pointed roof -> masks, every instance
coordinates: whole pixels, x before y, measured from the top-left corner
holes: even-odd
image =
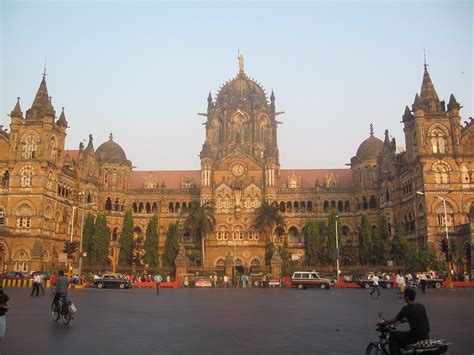
[[[406,106],[404,113],[402,117],[403,121],[407,121],[413,119],[414,117],[410,110],[408,106]]]
[[[448,106],[448,110],[457,109],[459,110],[461,107],[459,103],[456,100],[453,94],[452,95],[451,93],[450,98],[447,108]]]
[[[423,80],[420,93],[420,97],[422,101],[431,100],[439,101],[439,99],[431,79],[427,69],[427,65],[425,63],[424,71]]]
[[[46,75],[43,73],[43,77],[37,92],[35,98],[31,107],[27,112],[27,118],[31,117],[32,119],[40,118],[46,114],[50,115],[54,115],[54,109],[52,105],[51,100],[49,96],[46,81]]]
[[[17,102],[13,110],[12,112],[11,110],[11,117],[18,117],[22,118],[23,116],[23,114],[21,110],[20,101],[20,97],[17,97]]]
[[[57,122],[58,125],[62,126],[67,127],[67,121],[65,117],[64,108],[65,107],[62,107],[62,111],[60,116]]]

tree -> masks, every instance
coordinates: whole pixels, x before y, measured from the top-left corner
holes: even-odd
[[[256,211],[257,216],[256,219],[256,226],[265,236],[267,243],[274,243],[274,239],[270,241],[269,234],[273,231],[274,227],[279,226],[284,226],[284,216],[280,212],[279,207],[275,204],[271,204],[265,201]]]
[[[204,266],[205,255],[204,244],[206,239],[208,235],[214,231],[216,223],[214,212],[214,206],[213,202],[209,201],[201,205],[199,201],[193,201],[190,206],[188,210],[188,214],[185,220],[184,224],[184,228],[188,230],[191,235],[199,235],[201,240],[202,256],[202,263]]]
[[[132,265],[132,253],[134,244],[133,235],[133,219],[131,210],[128,210],[125,214],[124,219],[123,226],[120,238],[120,246],[119,261],[119,265],[128,266]]]
[[[386,216],[382,214],[379,219],[378,225],[373,235],[372,244],[372,254],[373,258],[372,260],[374,264],[385,264],[390,257],[391,246],[390,239],[390,232]]]
[[[145,257],[144,261],[146,265],[153,267],[159,266],[159,252],[158,247],[159,249],[158,230],[158,216],[154,215],[150,221],[147,227],[146,232],[146,238],[144,243]]]
[[[82,238],[83,242],[83,249],[82,247],[83,252],[85,252],[87,256],[84,259],[85,263],[91,264],[90,263],[90,256],[92,251],[91,247],[92,239],[94,232],[94,226],[95,220],[94,222],[94,217],[95,216],[90,213],[88,213],[84,224],[83,230],[83,234]]]
[[[406,266],[407,271],[412,272],[417,272],[425,270],[446,271],[446,266],[441,263],[437,259],[436,255],[432,252],[422,250],[418,251],[412,248],[408,253],[407,259]]]
[[[368,219],[366,214],[363,214],[361,221],[361,228],[359,236],[359,244],[358,242],[359,250],[359,260],[360,264],[367,264],[371,261],[372,241],[372,235],[371,230]]]
[[[328,218],[328,232],[327,251],[327,255],[329,263],[333,264],[336,260],[336,234],[338,237],[338,245],[340,245],[340,239],[342,232],[341,225],[337,223],[336,219],[337,219],[337,210],[332,210]],[[336,229],[336,224],[337,226],[337,232]]]
[[[141,266],[145,265],[145,256],[144,239],[142,235],[139,235],[138,237],[134,239],[133,243],[132,256],[132,261],[133,271],[135,272],[136,265],[137,266]]]
[[[310,219],[303,228],[304,235],[305,241],[305,249],[309,266],[316,266],[319,261],[322,247],[321,234],[321,221],[314,219]]]
[[[106,218],[105,214],[98,214],[95,222],[94,229],[94,233],[91,244],[91,256],[90,261],[92,264],[103,265],[107,265],[109,262],[109,251],[110,235],[110,231],[107,225]]]
[[[266,243],[265,248],[265,262],[267,266],[270,266],[271,264],[271,259],[273,255],[275,250],[275,246],[274,243],[270,242],[271,243]]]
[[[410,250],[411,249],[406,238],[402,233],[401,229],[397,226],[395,229],[395,233],[392,239],[391,246],[391,255],[393,260],[396,265],[406,265]]]
[[[174,266],[175,259],[179,253],[179,238],[180,234],[179,227],[179,221],[171,224],[167,228],[166,239],[164,249],[163,260],[163,264],[167,266]]]

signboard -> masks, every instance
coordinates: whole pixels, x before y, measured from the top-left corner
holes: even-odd
[[[300,259],[302,256],[302,254],[291,254],[291,260],[293,261],[300,260]]]
[[[59,253],[58,256],[58,261],[61,263],[66,263],[67,261],[67,254],[65,253]]]

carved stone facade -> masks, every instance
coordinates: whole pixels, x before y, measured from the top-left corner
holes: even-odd
[[[256,210],[264,201],[276,203],[286,218],[286,225],[273,231],[277,243],[287,242],[295,260],[304,254],[303,226],[310,218],[327,219],[332,209],[338,210],[344,240],[350,239],[356,246],[362,213],[366,213],[374,225],[379,215],[386,214],[393,230],[399,225],[417,247],[439,253],[438,243],[445,234],[444,203],[446,202],[450,238],[456,241],[454,256],[459,269],[469,270],[471,248],[474,241],[472,218],[468,213],[474,202],[474,125],[472,119],[461,126],[460,107],[452,94],[447,106],[439,100],[426,67],[420,94],[416,96],[411,110],[407,107],[403,116],[406,150],[400,150],[386,130],[384,141],[375,137],[372,127],[369,136],[359,147],[348,169],[280,169],[277,136],[277,115],[274,92],[268,98],[261,85],[246,75],[242,59],[239,74],[221,87],[215,98],[208,96],[205,126],[205,140],[200,153],[201,169],[197,171],[134,171],[123,149],[112,138],[94,150],[92,135],[86,147],[81,143],[78,150],[64,151],[67,124],[64,109],[57,120],[43,77],[31,109],[23,116],[19,101],[11,113],[10,131],[0,129],[0,173],[3,179],[0,194],[0,268],[21,271],[58,268],[64,240],[70,237],[73,224],[73,238],[79,239],[83,211],[106,212],[112,243],[117,244],[125,210],[133,211],[136,234],[144,233],[153,213],[159,216],[160,251],[163,250],[168,225],[175,222],[193,201],[214,201],[216,206],[216,231],[206,239],[205,267],[221,268],[230,263],[249,269],[263,268],[265,261],[265,241],[255,226]],[[187,251],[200,249],[200,241],[193,236],[184,235],[184,244]]]

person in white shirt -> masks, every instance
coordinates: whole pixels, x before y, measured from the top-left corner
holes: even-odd
[[[44,279],[45,277],[43,273],[42,273],[40,274],[39,275],[39,288],[41,291],[42,295],[44,295]]]
[[[406,289],[406,282],[404,277],[402,273],[400,272],[398,272],[396,276],[396,283],[398,284],[399,292],[398,296],[399,298],[403,298],[405,287]]]
[[[379,298],[381,297],[379,289],[379,277],[377,275],[373,275],[371,279],[373,282],[373,289],[370,294],[372,297],[372,295],[376,290],[377,292],[377,297]]]
[[[37,273],[35,273],[33,279],[33,286],[31,294],[32,297],[36,291],[36,296],[39,296],[39,287],[41,280],[40,275]]]
[[[419,278],[420,283],[421,285],[422,291],[424,294],[426,289],[427,283],[427,277],[425,273],[421,273],[423,274],[420,274],[418,278]]]

